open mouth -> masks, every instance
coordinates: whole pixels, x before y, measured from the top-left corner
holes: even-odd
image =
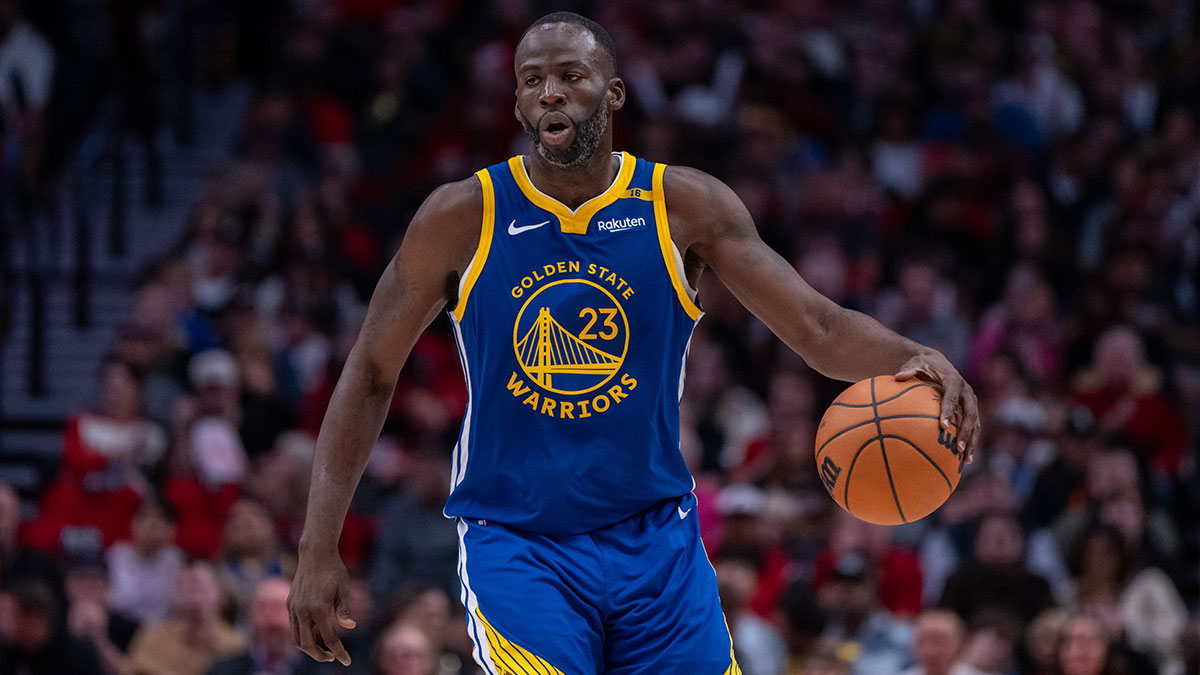
[[[570,133],[571,128],[567,121],[560,119],[554,119],[544,126],[541,135],[543,141],[549,143],[559,143],[564,141]],[[555,117],[562,117],[557,115]]]

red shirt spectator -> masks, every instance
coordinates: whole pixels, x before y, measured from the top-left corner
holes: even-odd
[[[1170,476],[1177,476],[1186,450],[1186,434],[1181,414],[1176,405],[1161,391],[1161,380],[1156,371],[1146,363],[1142,338],[1129,327],[1113,327],[1103,334],[1097,344],[1092,367],[1080,374],[1076,379],[1074,394],[1076,401],[1088,407],[1096,417],[1101,430],[1120,438],[1141,455],[1155,468]]]
[[[815,561],[814,578],[814,588],[819,591],[831,578],[836,561],[841,555],[853,552],[866,556],[878,572],[877,596],[881,605],[890,612],[897,615],[917,615],[922,609],[922,576],[919,559],[915,554],[891,543],[888,528],[861,521],[840,510],[833,523],[830,546],[821,552]]]

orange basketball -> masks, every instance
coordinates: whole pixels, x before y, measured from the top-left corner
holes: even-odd
[[[888,375],[857,382],[839,395],[824,414],[817,431],[815,456],[820,479],[836,502],[859,519],[877,524],[896,525],[915,521],[931,513],[946,501],[959,482],[962,464],[957,447],[958,428],[952,421],[950,434],[941,429],[939,423],[941,400],[939,390],[917,379],[900,382]]]

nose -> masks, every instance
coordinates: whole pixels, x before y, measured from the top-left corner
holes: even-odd
[[[539,97],[539,101],[542,107],[547,108],[560,106],[565,104],[565,99],[554,78],[546,78],[542,91]]]

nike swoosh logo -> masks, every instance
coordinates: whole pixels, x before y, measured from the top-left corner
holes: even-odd
[[[687,515],[692,511],[692,507],[685,511],[681,507],[677,507],[678,513],[681,520],[685,519]]]
[[[537,224],[518,227],[515,226],[515,218],[508,227],[508,233],[511,235],[516,235],[531,230],[539,228],[550,223],[549,219]]]

